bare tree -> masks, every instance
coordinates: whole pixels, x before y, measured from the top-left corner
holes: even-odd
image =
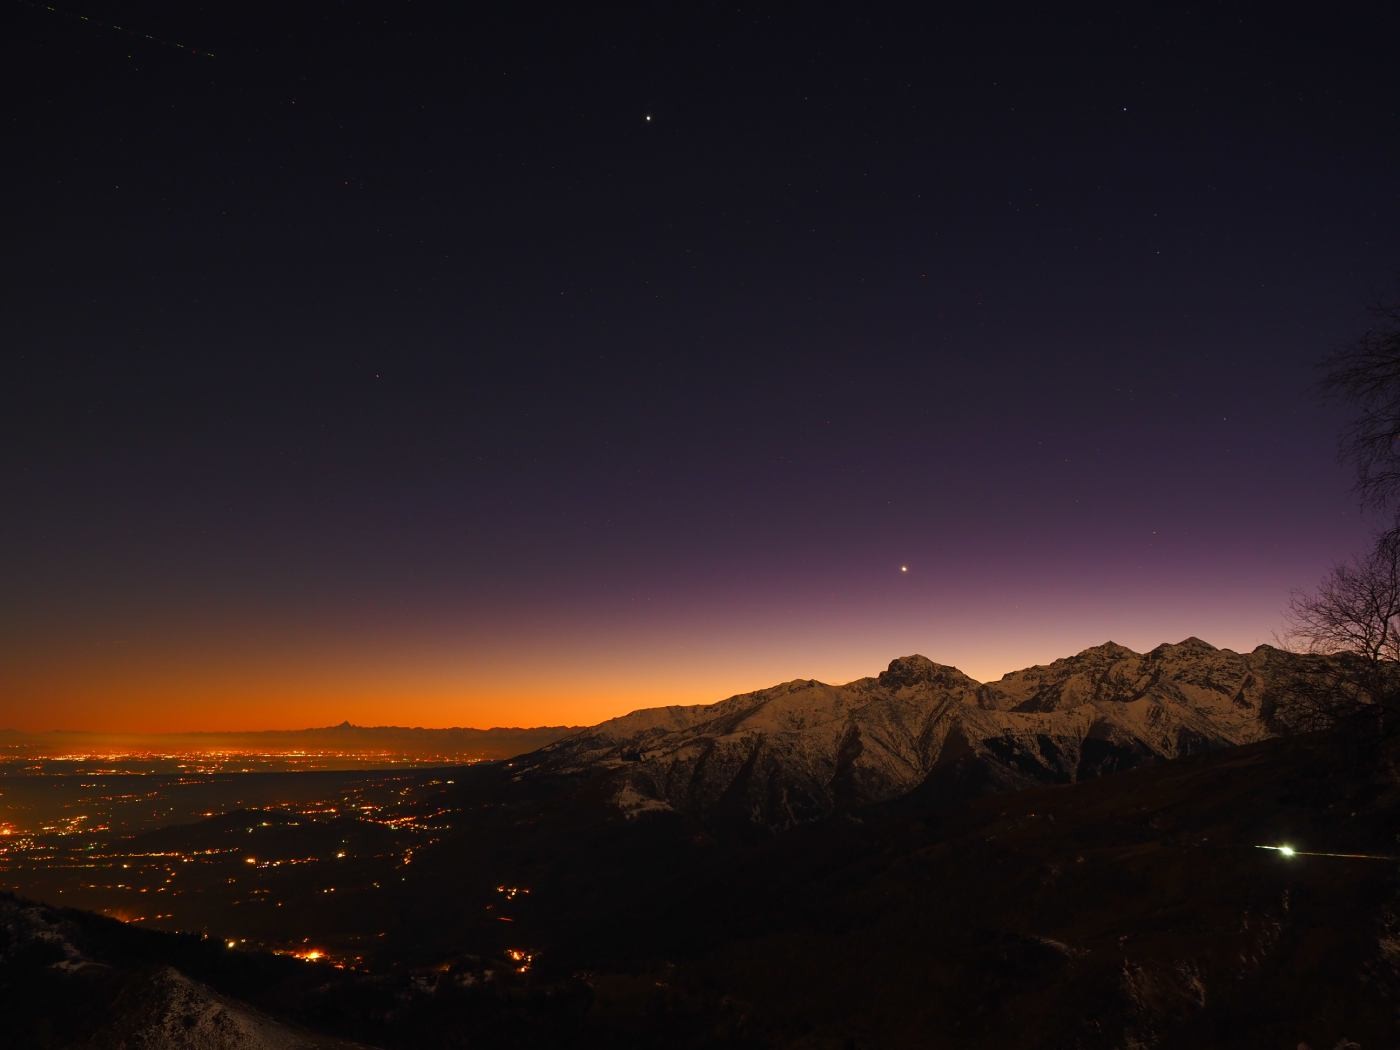
[[[1279,704],[1280,719],[1286,727],[1299,730],[1322,728],[1365,711],[1376,715],[1383,730],[1400,716],[1400,578],[1400,532],[1393,530],[1379,536],[1369,555],[1335,566],[1314,592],[1294,592],[1289,610],[1288,631],[1291,648],[1330,659],[1313,663],[1300,679],[1289,684],[1287,700]]]
[[[1357,469],[1357,489],[1365,505],[1377,509],[1395,509],[1400,502],[1400,300],[1390,305],[1376,307],[1373,311],[1378,323],[1348,349],[1330,358],[1322,385],[1326,394],[1351,402],[1359,411],[1342,435],[1340,455]]]
[[[1342,435],[1340,454],[1355,467],[1357,490],[1365,507],[1394,514],[1390,528],[1377,537],[1369,554],[1335,566],[1314,592],[1294,592],[1288,614],[1287,647],[1319,658],[1304,664],[1279,693],[1274,715],[1281,728],[1297,730],[1321,729],[1365,712],[1374,713],[1383,729],[1400,721],[1396,700],[1400,698],[1400,299],[1373,310],[1378,323],[1348,349],[1330,358],[1322,385],[1325,394],[1353,403],[1358,413]]]

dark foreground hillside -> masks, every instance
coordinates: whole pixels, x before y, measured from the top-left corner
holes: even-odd
[[[215,941],[174,937],[0,898],[0,1007],[16,1046],[259,1048],[356,1044],[389,1047],[684,1046],[1102,1048],[1300,1047],[1393,1050],[1400,1042],[1400,864],[1392,860],[1280,855],[1259,845],[1388,857],[1400,851],[1400,741],[1358,728],[1326,736],[1275,741],[1191,757],[1101,779],[948,805],[929,792],[776,836],[731,838],[665,811],[626,820],[582,779],[518,782],[502,769],[459,779],[452,805],[459,831],[417,856],[381,919],[390,932],[373,974],[359,973],[225,950]],[[506,875],[533,891],[508,923],[471,903],[485,878]],[[509,944],[530,947],[528,966],[500,965]]]
[[[886,814],[849,838],[866,850],[822,872],[812,865],[764,880],[767,917],[755,917],[754,931],[708,950],[689,972],[699,986],[723,987],[746,1006],[746,1033],[772,1045],[1043,1048],[1334,1047],[1353,1041],[1366,1049],[1400,1047],[1400,861],[1280,855],[1257,845],[1392,857],[1400,852],[1400,741],[1348,734],[1249,746],[1080,784],[983,799],[937,819],[920,816],[913,805]]]

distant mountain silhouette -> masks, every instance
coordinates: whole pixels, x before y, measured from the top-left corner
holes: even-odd
[[[429,728],[385,726],[363,727],[344,721],[337,726],[319,728],[234,732],[204,732],[169,734],[137,734],[60,731],[40,733],[0,732],[0,744],[27,749],[29,753],[43,755],[112,751],[248,750],[259,751],[319,750],[365,752],[389,752],[409,756],[462,756],[488,760],[508,758],[530,751],[575,731],[576,727]]]

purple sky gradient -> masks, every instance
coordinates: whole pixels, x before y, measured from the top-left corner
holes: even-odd
[[[27,202],[10,232],[0,343],[15,350],[0,399],[0,453],[9,510],[0,521],[0,726],[193,729],[356,722],[443,724],[588,722],[648,703],[699,702],[791,677],[850,680],[915,650],[984,679],[1111,639],[1139,649],[1193,635],[1237,649],[1272,640],[1289,595],[1365,544],[1369,532],[1334,450],[1347,408],[1317,400],[1318,362],[1366,329],[1368,303],[1393,294],[1400,209],[1396,79],[1384,25],[1123,12],[1106,21],[1039,12],[1017,22],[929,12],[904,23],[691,10],[633,19],[575,11],[543,24],[506,10],[461,26],[400,12],[329,20],[307,11],[269,28],[250,15],[151,4],[142,17],[169,39],[208,40],[212,61],[173,48],[140,50],[39,8],[19,10],[3,57],[36,87],[13,130],[24,160],[3,173],[8,199]]]

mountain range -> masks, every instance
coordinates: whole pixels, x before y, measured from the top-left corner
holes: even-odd
[[[984,683],[918,654],[897,658],[880,674],[839,685],[801,678],[705,705],[646,708],[588,727],[437,729],[351,725],[299,730],[171,734],[21,733],[0,730],[0,744],[29,755],[192,750],[311,751],[513,761],[518,777],[579,773],[602,774],[615,805],[630,816],[667,809],[718,821],[781,828],[917,792],[941,803],[1042,784],[1072,782],[1183,755],[1267,739],[1279,732],[1278,704],[1301,679],[1318,674],[1325,658],[1291,653],[1264,644],[1247,653],[1219,649],[1195,637],[1140,653],[1112,641]]]
[[[642,709],[571,734],[515,761],[522,774],[609,770],[614,802],[628,814],[670,809],[780,828],[918,791],[943,802],[1048,783],[1066,783],[1201,751],[1259,741],[1276,734],[1278,699],[1304,676],[1318,674],[1323,659],[1261,646],[1246,654],[1217,648],[1195,637],[1140,653],[1111,641],[1049,664],[1012,672],[992,683],[979,683],[956,668],[915,655],[895,659],[878,675],[839,685],[798,679],[707,705]]]

